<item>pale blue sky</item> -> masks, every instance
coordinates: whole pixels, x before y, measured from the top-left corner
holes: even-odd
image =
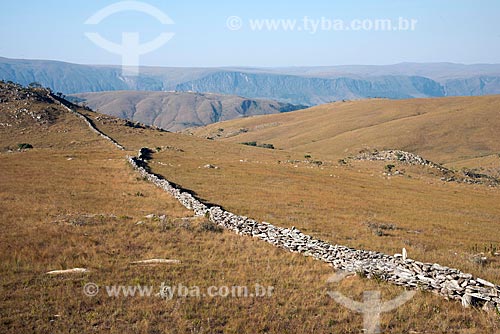
[[[122,32],[136,31],[141,33],[141,42],[149,41],[163,31],[175,32],[174,38],[162,47],[140,58],[141,65],[175,66],[306,66],[352,64],[388,64],[402,62],[427,62],[500,63],[500,0],[477,0],[473,1],[455,0],[313,0],[303,1],[281,0],[255,0],[244,4],[234,1],[172,1],[148,0],[143,2],[153,5],[169,16],[174,21],[174,25],[164,26],[145,14],[134,12],[124,12],[109,17],[96,26],[84,25],[86,19],[102,8],[118,1],[103,1],[91,0],[79,1],[39,0],[21,1],[2,0],[0,7],[0,56],[15,58],[48,59],[90,64],[121,64],[121,58],[98,47],[84,36],[85,32],[99,32],[104,38],[120,43]],[[416,31],[393,31],[389,32],[361,31],[338,32],[322,31],[313,34],[303,31],[250,31],[248,19],[293,19],[300,20],[305,16],[314,19],[396,19],[400,17],[417,19]],[[225,26],[228,16],[240,16],[244,26],[238,31],[231,31]]]

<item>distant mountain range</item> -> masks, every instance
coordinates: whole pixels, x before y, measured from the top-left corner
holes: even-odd
[[[278,68],[183,68],[161,67],[141,67],[139,77],[122,77],[120,66],[82,65],[53,61],[0,58],[0,79],[25,84],[36,82],[66,94],[75,93],[126,90],[171,91],[210,93],[238,95],[253,99],[258,98],[272,99],[295,104],[314,105],[344,99],[358,99],[372,97],[382,97],[396,99],[416,97],[468,96],[500,94],[500,64],[487,64],[467,65],[448,63],[406,63],[383,66],[363,66],[300,67]]]
[[[93,109],[102,113],[150,125],[154,125],[167,130],[176,131],[191,127],[202,126],[217,122],[249,116],[273,114],[287,112],[306,108],[306,106],[296,105],[271,100],[249,99],[237,96],[180,92],[117,91],[107,92],[85,93],[72,95],[68,97],[75,102],[83,102]]]

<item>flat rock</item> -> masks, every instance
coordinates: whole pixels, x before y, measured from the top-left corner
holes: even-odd
[[[71,268],[73,269],[57,270],[53,270],[46,273],[46,274],[51,275],[73,274],[84,273],[85,273],[89,271],[89,270],[85,268]]]
[[[182,262],[180,260],[172,259],[146,259],[148,260],[143,260],[131,262],[131,264],[146,264],[144,265],[151,264],[177,264]]]

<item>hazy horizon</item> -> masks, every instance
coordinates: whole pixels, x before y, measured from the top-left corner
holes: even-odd
[[[500,65],[500,62],[496,63],[464,63],[444,61],[436,62],[403,62],[382,64],[372,64],[368,63],[364,64],[359,63],[357,64],[341,64],[319,65],[300,65],[278,66],[263,66],[241,65],[200,66],[188,66],[190,65],[182,66],[158,65],[139,65],[142,67],[153,67],[188,68],[240,68],[253,69],[251,68],[260,69],[276,69],[299,68],[315,68],[346,67],[363,67],[394,66],[408,64],[424,65],[433,64],[451,64],[449,65],[479,66]],[[13,58],[0,55],[0,58],[15,60],[36,61],[44,61],[59,62],[79,65],[98,66],[120,67],[121,63],[94,63],[74,62],[58,59],[25,58]]]
[[[98,33],[106,40],[119,44],[123,33],[137,32],[142,44],[155,39],[160,33],[168,32],[174,35],[167,42],[140,57],[140,66],[185,67],[305,67],[359,65],[390,65],[402,63],[423,63],[500,64],[500,24],[498,18],[500,3],[490,0],[479,3],[468,1],[408,1],[386,0],[375,3],[366,0],[348,3],[322,0],[307,3],[267,2],[259,0],[251,4],[241,4],[224,1],[214,3],[192,2],[190,6],[156,0],[140,2],[154,7],[172,21],[165,24],[147,14],[131,10],[117,12],[101,19],[97,24],[88,24],[87,20],[107,6],[121,2],[92,0],[80,3],[51,0],[42,3],[31,1],[27,3],[7,2],[1,7],[0,55],[7,58],[53,60],[79,64],[120,65],[122,60],[120,56],[104,50],[86,37],[85,33]],[[379,29],[378,23],[391,21],[390,29]],[[336,24],[340,22],[344,25],[341,30]]]

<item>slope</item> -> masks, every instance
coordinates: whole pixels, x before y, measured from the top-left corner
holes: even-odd
[[[419,154],[433,161],[445,163],[500,153],[500,125],[499,110],[500,96],[486,96],[484,97],[461,97],[430,99],[413,99],[396,101],[377,99],[329,104],[287,114],[256,117],[225,122],[189,131],[199,136],[212,138],[230,142],[244,142],[253,141],[271,143],[276,147],[336,159],[358,154],[362,149],[399,149]]]

